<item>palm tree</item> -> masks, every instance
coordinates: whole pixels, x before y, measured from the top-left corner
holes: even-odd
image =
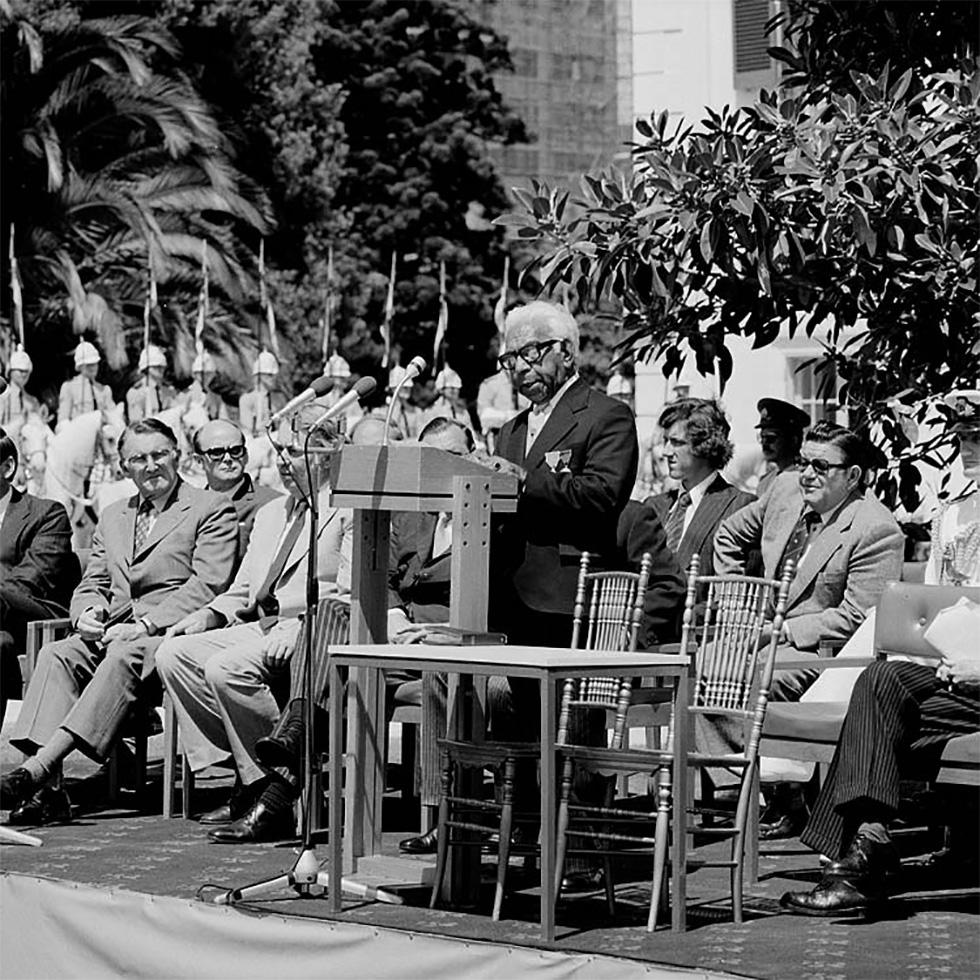
[[[265,195],[234,168],[230,147],[210,110],[178,68],[179,47],[171,34],[146,16],[81,18],[49,13],[33,23],[16,13],[11,0],[0,0],[4,70],[0,116],[4,172],[2,190],[4,258],[11,228],[15,229],[14,248],[23,279],[28,323],[60,324],[62,330],[97,335],[112,368],[123,369],[142,341],[142,313],[150,269],[159,287],[160,304],[153,314],[153,338],[169,346],[179,371],[186,372],[193,353],[194,310],[200,285],[202,256],[206,254],[212,294],[207,340],[230,374],[240,376],[253,349],[250,302],[257,290],[249,270],[257,240],[272,224]]]

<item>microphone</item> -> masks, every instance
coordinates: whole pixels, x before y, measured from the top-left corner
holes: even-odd
[[[321,376],[312,382],[310,386],[287,402],[282,408],[271,415],[267,424],[267,428],[273,426],[286,416],[294,412],[308,403],[328,393],[334,387],[334,380],[325,376]]]
[[[405,373],[392,392],[386,415],[382,447],[389,446],[391,423],[394,409],[398,402],[398,396],[400,391],[407,383],[420,375],[426,368],[426,362],[421,356],[413,357],[405,369]]]
[[[371,377],[363,377],[312,425],[311,431],[317,428],[322,424],[345,413],[348,407],[373,393],[377,386],[375,379]]]

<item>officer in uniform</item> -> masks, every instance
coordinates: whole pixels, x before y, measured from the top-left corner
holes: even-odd
[[[392,412],[391,421],[401,434],[403,439],[413,439],[417,436],[419,429],[419,413],[417,408],[409,403],[413,381],[411,377],[399,390],[397,396],[393,394],[405,376],[406,368],[396,365],[389,371],[388,395],[390,407],[392,397],[397,397],[397,401]]]
[[[101,358],[98,349],[89,341],[81,341],[74,351],[74,362],[76,370],[76,376],[64,382],[60,390],[56,431],[60,431],[64,424],[80,416],[96,410],[107,411],[115,407],[111,391],[107,385],[100,383],[96,379]]]
[[[10,356],[9,369],[9,386],[0,396],[0,425],[17,444],[19,439],[20,431],[29,416],[33,414],[40,415],[40,404],[36,398],[26,392],[25,388],[33,368],[32,360],[21,345]]]
[[[126,395],[127,420],[130,425],[145,418],[171,407],[176,402],[176,394],[172,386],[163,382],[164,373],[167,365],[166,356],[161,348],[152,344],[141,352],[138,364],[140,378],[129,390]]]
[[[447,365],[438,373],[435,381],[436,399],[430,407],[423,413],[422,428],[435,418],[447,418],[470,428],[472,423],[466,405],[461,396],[462,380],[458,373]]]
[[[270,416],[286,404],[286,396],[276,388],[279,369],[278,361],[271,352],[263,350],[258,356],[253,364],[252,372],[254,383],[253,389],[242,394],[239,402],[240,426],[247,436],[256,438],[264,435]]]
[[[211,385],[217,373],[215,362],[211,354],[207,352],[203,352],[195,357],[191,367],[193,380],[188,390],[188,404],[193,405],[199,405],[206,410],[209,420],[228,419],[228,412],[224,402],[220,395],[211,389]]]
[[[776,398],[763,398],[757,403],[760,419],[757,427],[763,456],[769,468],[759,481],[756,494],[761,497],[779,473],[797,470],[797,462],[805,430],[811,426],[810,416],[806,412],[787,402]]]

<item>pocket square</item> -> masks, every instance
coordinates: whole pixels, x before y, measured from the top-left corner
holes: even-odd
[[[544,454],[544,458],[546,463],[553,472],[557,473],[568,470],[568,465],[571,458],[571,449],[549,451]]]

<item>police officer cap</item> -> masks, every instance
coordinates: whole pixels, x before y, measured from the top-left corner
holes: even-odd
[[[445,366],[438,374],[435,381],[435,389],[438,391],[443,391],[447,389],[462,389],[462,381],[460,376],[452,367]]]
[[[253,364],[252,371],[252,375],[263,374],[268,374],[277,375],[279,371],[279,367],[277,359],[271,352],[263,350],[258,356]]]
[[[329,357],[324,366],[323,374],[327,377],[337,379],[345,379],[351,377],[351,372],[349,364],[340,354],[336,352]]]
[[[155,345],[150,344],[148,348],[144,349],[141,353],[138,364],[138,370],[143,371],[150,367],[166,367],[166,357],[162,349]]]
[[[76,348],[74,352],[74,363],[77,368],[89,364],[98,364],[101,358],[98,350],[92,343],[85,341],[81,341]]]
[[[31,372],[33,369],[33,362],[22,346],[18,346],[18,348],[11,354],[9,368],[11,371],[16,370]]]
[[[811,425],[811,418],[806,412],[787,402],[776,398],[764,398],[758,401],[757,407],[760,417],[756,429],[769,428],[787,431],[802,431]]]

